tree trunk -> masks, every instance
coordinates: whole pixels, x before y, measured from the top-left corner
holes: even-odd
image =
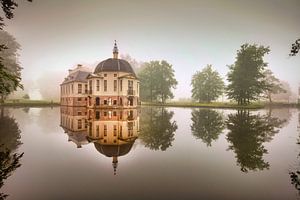
[[[4,98],[5,100],[4,96],[5,95],[1,95],[0,103],[4,103]]]

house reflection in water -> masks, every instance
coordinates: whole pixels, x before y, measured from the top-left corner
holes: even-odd
[[[123,156],[129,153],[135,141],[138,137],[139,131],[139,111],[136,109],[88,109],[84,107],[61,107],[61,126],[70,138],[67,140],[74,142],[79,149],[83,145],[93,143],[98,152],[108,157],[112,157],[112,163],[115,175],[118,163],[118,157]]]

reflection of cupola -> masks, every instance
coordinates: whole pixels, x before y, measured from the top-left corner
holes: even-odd
[[[115,41],[113,51],[113,57],[114,59],[118,59],[118,48],[116,43],[116,39]]]
[[[118,157],[123,156],[129,153],[134,143],[134,139],[133,141],[124,144],[118,145],[113,145],[101,144],[97,142],[94,142],[94,145],[98,152],[108,157],[112,157],[112,164],[114,172],[114,175],[116,175],[116,171],[118,164]]]
[[[114,171],[114,175],[116,175],[116,173],[118,162],[118,158],[119,157],[115,156],[113,158],[112,164]]]

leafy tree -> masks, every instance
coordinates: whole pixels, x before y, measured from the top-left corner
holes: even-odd
[[[23,97],[23,99],[30,99],[30,96],[27,94],[26,93]]]
[[[200,102],[210,102],[217,99],[223,92],[224,87],[224,83],[218,72],[213,70],[211,65],[207,65],[202,71],[198,71],[193,75],[191,84],[192,86],[192,98]]]
[[[16,90],[18,87],[23,88],[23,87],[20,82],[21,80],[20,75],[21,77],[21,68],[18,62],[18,56],[17,52],[20,48],[20,46],[16,41],[14,37],[12,36],[7,32],[2,30],[1,32],[0,30],[0,44],[4,44],[6,46],[0,52],[0,59],[1,57],[0,64],[0,89],[1,101],[3,102],[6,97],[12,92]]]
[[[174,71],[171,65],[165,61],[163,60],[161,61],[151,61],[144,64],[143,68],[138,75],[140,79],[140,95],[142,100],[145,101],[149,101],[153,102],[154,100],[163,103],[168,99],[172,99],[174,96],[171,90],[176,88],[177,82],[175,78]]]
[[[192,119],[191,117],[192,122],[191,129],[192,133],[197,139],[201,139],[207,146],[211,146],[211,144],[213,140],[217,140],[219,136],[222,132],[225,127],[223,118],[221,114],[216,111],[209,109],[194,109],[192,112]]]
[[[11,176],[14,171],[19,167],[21,166],[20,161],[20,160],[23,155],[23,153],[20,154],[15,152],[21,144],[20,137],[20,131],[19,127],[14,118],[12,118],[9,116],[4,115],[4,111],[3,107],[0,111],[0,122],[1,120],[0,127],[0,172],[0,189],[4,184],[4,180]],[[5,199],[8,195],[0,192],[0,200]]]
[[[290,51],[290,56],[294,56],[298,54],[300,47],[300,39],[298,39],[295,41],[296,42],[292,44],[291,53]]]
[[[272,103],[272,95],[284,92],[285,94],[286,90],[284,90],[282,85],[279,79],[276,78],[271,70],[268,69],[264,71],[265,80],[266,84],[265,95],[269,100],[270,103]]]
[[[243,44],[240,50],[238,50],[236,60],[234,64],[229,67],[229,71],[227,80],[230,82],[227,88],[227,94],[229,98],[234,100],[238,102],[238,104],[242,105],[249,104],[253,100],[257,100],[266,89],[267,87],[265,80],[264,70],[267,65],[267,63],[263,61],[263,56],[270,51],[269,47],[259,46],[255,45]]]
[[[13,70],[12,66],[10,65],[7,66],[5,62],[8,58],[9,57],[2,57],[3,55],[0,55],[0,95],[1,97],[0,102],[3,102],[5,97],[6,96],[13,91],[15,91],[18,87],[22,88],[22,85],[20,83],[21,79],[20,77],[19,70]],[[6,18],[11,20],[14,16],[13,11],[18,5],[14,0],[0,0],[0,2],[1,6]],[[10,45],[13,45],[18,46],[18,45],[15,41],[15,40],[12,36],[9,40],[1,41],[0,46],[0,53],[3,54],[3,51],[6,51],[6,53],[10,53]],[[4,19],[1,15],[0,18],[0,25],[1,35],[6,34],[6,36],[10,36],[8,33],[2,31],[3,28],[5,24],[3,23]],[[11,60],[15,60],[15,56],[14,58],[11,54],[7,56],[12,56]],[[12,51],[16,53],[12,47]],[[15,62],[14,67],[17,67]],[[26,0],[30,2],[33,0]]]
[[[122,53],[120,56],[120,58],[125,60],[130,63],[130,64],[133,68],[136,73],[138,74],[140,70],[141,70],[144,65],[144,62],[140,61],[138,61],[132,57],[128,54],[123,55]]]
[[[235,114],[230,114],[226,123],[229,131],[227,135],[227,139],[230,144],[229,149],[234,151],[236,155],[237,163],[241,168],[241,171],[246,172],[250,170],[254,171],[259,170],[269,169],[270,166],[268,162],[264,161],[263,156],[268,153],[267,149],[263,145],[264,142],[269,142],[275,134],[279,132],[279,129],[285,121],[268,115],[255,115],[250,113],[249,110],[240,110]]]
[[[148,147],[153,150],[159,150],[164,151],[172,145],[172,141],[174,140],[174,133],[177,129],[178,128],[176,122],[171,120],[173,116],[174,113],[168,111],[164,108],[155,108],[151,107],[149,108],[143,108],[141,113],[140,124],[140,128],[141,127],[139,136],[146,147]]]
[[[280,84],[283,90],[277,93],[272,95],[272,99],[275,101],[284,102],[290,102],[290,100],[293,94],[290,86],[288,82],[280,80]]]

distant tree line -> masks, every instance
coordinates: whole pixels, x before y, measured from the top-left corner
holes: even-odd
[[[236,101],[240,105],[246,105],[254,101],[264,98],[272,102],[272,95],[287,92],[283,87],[283,85],[279,79],[275,77],[272,71],[268,68],[268,64],[263,60],[264,56],[270,52],[270,48],[253,44],[249,44],[245,43],[237,52],[237,55],[234,64],[228,66],[229,70],[227,77],[228,85],[225,86],[224,81],[216,70],[214,70],[212,65],[208,65],[201,70],[196,72],[192,77],[191,83],[192,89],[192,97],[194,101],[209,103],[218,99],[221,95],[226,94],[228,99]],[[165,103],[167,99],[172,99],[174,96],[172,90],[176,88],[177,82],[172,65],[165,61],[151,61],[143,64],[142,69],[139,70],[138,76],[141,84],[140,95],[142,101]]]

